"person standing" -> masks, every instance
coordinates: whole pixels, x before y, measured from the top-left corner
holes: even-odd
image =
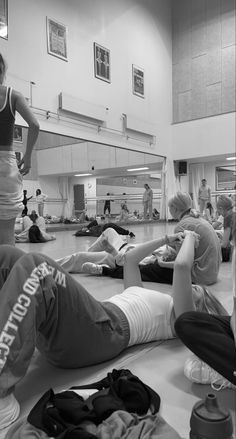
[[[200,213],[203,214],[205,210],[207,202],[211,203],[211,189],[209,185],[207,185],[207,181],[204,177],[201,182],[201,186],[199,187],[198,194],[198,200]]]
[[[109,215],[111,214],[111,200],[107,199],[106,198],[104,205],[104,216],[106,213],[107,210]],[[107,196],[111,195],[109,194],[111,193],[107,193]]]
[[[28,212],[28,208],[27,205],[28,201],[34,196],[27,197],[27,190],[23,190],[23,198],[22,202],[24,206],[24,208],[21,215],[23,218],[23,216],[27,216]]]
[[[42,193],[41,189],[37,189],[36,192],[36,200],[38,204],[38,213],[40,217],[43,217],[44,209],[44,202],[47,198],[47,195]]]
[[[22,177],[29,173],[31,166],[31,159],[32,151],[38,136],[39,130],[39,124],[33,113],[30,109],[25,99],[21,93],[9,87],[3,85],[7,67],[4,59],[0,53],[0,244],[6,244],[15,245],[14,231],[15,221],[18,214],[22,212],[23,206],[22,200],[23,198],[23,182]],[[13,136],[16,112],[18,112],[28,125],[28,131],[26,149],[21,160],[17,163],[16,157],[13,151]]]
[[[149,214],[149,219],[152,219],[152,208],[153,196],[153,192],[149,185],[147,184],[148,183],[144,184],[145,191],[143,195],[144,216],[144,219],[147,219]]]

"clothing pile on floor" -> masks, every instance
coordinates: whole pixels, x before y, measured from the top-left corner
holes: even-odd
[[[158,414],[160,406],[160,398],[158,394],[127,369],[118,370],[114,369],[105,378],[97,382],[87,385],[73,387],[65,391],[56,394],[51,388],[42,396],[33,408],[27,418],[19,421],[12,426],[6,435],[6,439],[48,438],[67,439],[142,439],[146,438],[173,439],[181,439],[177,432]]]

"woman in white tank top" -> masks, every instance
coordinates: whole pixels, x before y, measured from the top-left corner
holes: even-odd
[[[23,196],[23,191],[22,176],[26,175],[30,170],[31,166],[31,158],[32,150],[37,139],[39,130],[39,125],[22,94],[9,87],[3,86],[6,70],[6,63],[0,53],[0,244],[9,244],[14,245],[14,230],[15,220],[17,216],[22,210],[23,206],[22,202]],[[13,150],[13,134],[15,119],[15,112],[19,113],[29,126],[26,147],[23,157],[17,165],[15,154]]]

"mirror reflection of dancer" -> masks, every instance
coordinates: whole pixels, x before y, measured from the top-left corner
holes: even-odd
[[[27,216],[28,212],[28,209],[27,204],[29,200],[33,198],[33,196],[27,197],[27,190],[23,190],[23,198],[22,202],[24,206],[24,208],[21,215],[23,218],[23,216]]]
[[[40,217],[43,217],[44,209],[44,202],[47,198],[47,195],[42,193],[41,189],[37,189],[36,192],[36,200],[38,204],[38,213]]]
[[[144,192],[143,197],[144,215],[143,213],[144,219],[150,218],[148,219],[152,219],[152,210],[153,196],[153,192],[149,185],[147,184],[148,183],[144,184],[145,191]]]
[[[114,358],[126,348],[133,345],[158,340],[175,338],[174,324],[176,319],[182,312],[197,309],[218,314],[226,313],[216,298],[203,287],[191,286],[191,271],[194,255],[194,249],[198,244],[198,237],[193,231],[168,236],[141,244],[126,254],[125,260],[124,293],[116,295],[105,301],[100,302],[90,295],[88,291],[54,261],[45,255],[34,253],[25,253],[13,247],[0,245],[0,337],[2,341],[0,349],[0,429],[6,427],[19,416],[19,405],[13,394],[15,385],[26,373],[36,346],[52,365],[63,368],[78,368],[96,364]],[[168,242],[174,242],[178,240],[184,240],[175,262],[174,291],[173,298],[169,295],[143,288],[138,263],[158,247]]]
[[[31,156],[33,148],[38,136],[39,130],[39,125],[35,117],[22,94],[17,91],[3,85],[6,72],[6,63],[0,53],[0,244],[9,244],[14,245],[15,241],[14,236],[14,230],[15,220],[18,214],[22,211],[23,207],[22,200],[23,196],[22,177],[30,172],[31,166]],[[29,126],[25,153],[22,158],[17,164],[15,153],[13,151],[13,137],[15,117],[17,111]]]

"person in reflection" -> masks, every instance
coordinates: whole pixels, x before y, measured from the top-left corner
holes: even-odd
[[[22,94],[10,87],[5,86],[4,82],[6,71],[6,62],[0,53],[0,244],[15,244],[14,233],[15,220],[18,214],[22,212],[23,206],[22,200],[23,198],[23,188],[22,177],[29,173],[31,168],[31,159],[32,151],[38,136],[39,130],[39,124]],[[15,116],[17,111],[28,125],[28,131],[26,147],[24,154],[21,160],[17,163],[16,157],[13,151],[13,139]]]
[[[20,410],[19,405],[14,395],[14,388],[26,373],[36,346],[52,365],[63,368],[78,368],[96,364],[112,359],[128,347],[137,344],[174,338],[175,334],[174,325],[176,318],[185,311],[199,310],[219,314],[225,314],[225,310],[218,300],[202,286],[191,286],[191,270],[194,259],[194,249],[199,245],[199,236],[193,232],[188,231],[159,238],[140,245],[126,253],[124,264],[124,292],[101,302],[95,299],[89,292],[58,264],[46,255],[35,253],[27,253],[10,246],[0,246],[0,377],[0,431],[16,420]],[[143,288],[138,263],[158,247],[176,241],[183,242],[175,262],[175,269],[173,287],[173,300],[170,295]]]
[[[153,196],[153,192],[149,185],[147,184],[148,183],[144,184],[145,191],[144,192],[143,197],[144,215],[143,213],[144,219],[150,218],[148,219],[152,219],[152,210]]]
[[[36,201],[38,205],[38,215],[41,217],[43,217],[44,211],[44,203],[47,198],[48,198],[46,194],[42,193],[41,189],[38,188],[36,191]]]

